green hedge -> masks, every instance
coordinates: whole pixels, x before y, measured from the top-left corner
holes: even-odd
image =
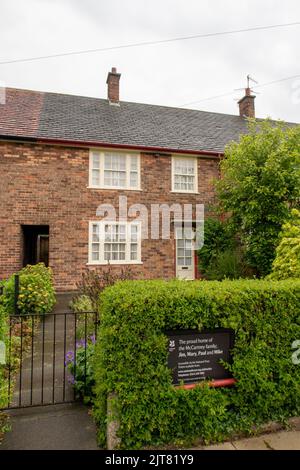
[[[253,280],[235,281],[199,281],[195,282],[177,281],[125,281],[106,289],[100,298],[101,322],[95,356],[96,394],[94,413],[99,429],[99,442],[105,446],[106,413],[107,397],[110,392],[116,392],[118,399],[115,405],[120,418],[120,430],[121,446],[128,449],[171,442],[180,445],[199,436],[206,442],[220,441],[238,431],[249,432],[252,427],[273,420],[282,420],[300,413],[300,365],[293,365],[291,346],[294,340],[300,339],[300,280],[273,281]],[[197,329],[218,327],[233,328],[236,336],[233,357],[232,373],[237,380],[235,387],[214,389],[204,385],[188,390],[174,388],[171,383],[171,374],[167,367],[167,339],[163,332],[168,329]]]
[[[20,279],[20,283],[18,305],[19,313],[25,315],[37,313],[47,313],[51,311],[55,303],[55,294],[53,285],[52,270],[48,268],[42,263],[35,265],[29,265],[19,271]],[[3,282],[4,290],[4,294],[2,297],[2,302],[7,312],[10,314],[14,314],[14,294],[15,290],[14,279],[14,274],[7,281]]]

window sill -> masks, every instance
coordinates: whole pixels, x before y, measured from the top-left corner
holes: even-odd
[[[117,265],[142,265],[143,263],[144,262],[128,261],[110,261],[109,263],[107,262],[102,262],[98,261],[100,262],[89,262],[85,264],[88,266],[98,266]]]
[[[108,190],[119,191],[135,191],[139,192],[143,191],[142,189],[138,188],[133,188],[115,187],[105,187],[91,186],[87,186],[87,189],[98,190],[103,190],[110,191]]]
[[[194,195],[200,194],[199,191],[190,191],[176,190],[176,191],[174,190],[169,191],[172,193],[181,194],[196,194]]]

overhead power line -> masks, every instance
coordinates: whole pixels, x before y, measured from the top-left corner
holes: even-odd
[[[266,83],[260,84],[253,86],[253,88],[258,88],[274,84],[282,82],[293,79],[299,78],[300,76],[300,74],[292,76],[291,76],[281,79],[273,81],[271,81]]]
[[[232,95],[236,93],[236,91],[229,91],[231,92],[222,93],[224,94],[215,95],[195,101],[190,102],[179,105],[179,107],[183,107],[198,104],[203,102],[212,100]],[[272,81],[261,84],[256,85],[252,88],[254,89],[267,86],[278,83],[286,81],[293,79],[300,78],[300,74]],[[254,92],[255,94],[255,89]]]
[[[93,49],[84,50],[67,52],[41,56],[23,58],[1,61],[0,65],[4,65],[16,63],[22,63],[43,60],[61,57],[95,53],[136,47],[140,47],[154,45],[169,43],[179,41],[189,40],[199,38],[206,38],[218,36],[222,36],[240,33],[263,30],[288,27],[300,25],[300,21],[296,22],[254,27],[242,29],[218,32],[199,34],[188,36],[178,37],[161,40],[139,42],[135,43],[104,47]]]

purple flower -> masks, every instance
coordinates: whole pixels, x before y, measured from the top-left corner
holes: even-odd
[[[90,336],[90,339],[93,344],[97,343],[96,342],[96,338],[94,333],[93,335]]]
[[[86,343],[84,339],[82,339],[76,342],[76,348],[78,348],[85,347],[86,345]]]
[[[66,353],[65,360],[65,366],[66,366],[72,362],[74,361],[74,353],[73,351],[69,351]]]

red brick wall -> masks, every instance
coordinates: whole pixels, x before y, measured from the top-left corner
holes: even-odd
[[[218,164],[217,160],[199,158],[198,163],[199,195],[171,193],[171,157],[142,154],[141,161],[141,183],[142,191],[88,190],[89,153],[88,149],[16,143],[1,142],[0,147],[0,203],[1,207],[0,218],[0,279],[6,278],[22,266],[22,234],[21,225],[50,225],[50,257],[49,262],[54,272],[56,286],[57,290],[73,290],[88,262],[88,222],[96,219],[96,208],[103,203],[113,203],[117,208],[119,195],[123,194],[128,197],[128,206],[134,203],[144,203],[148,208],[151,203],[162,204],[183,203],[203,203],[207,205],[214,196],[212,179],[219,176]],[[170,278],[175,276],[175,248],[173,240],[143,240],[142,245],[142,265],[131,266],[136,277],[153,278]],[[101,266],[90,268],[101,270]]]

